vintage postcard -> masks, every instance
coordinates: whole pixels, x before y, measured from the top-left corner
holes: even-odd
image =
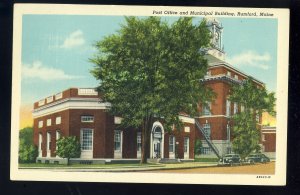
[[[286,179],[287,117],[289,18],[289,9],[194,7],[134,6],[93,5],[15,4],[14,11],[13,46],[13,63],[11,149],[11,180],[151,183],[206,184],[270,185],[285,185]]]

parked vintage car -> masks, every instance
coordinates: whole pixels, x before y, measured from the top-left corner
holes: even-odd
[[[218,163],[218,165],[230,165],[230,166],[234,165],[241,164],[241,159],[239,155],[237,154],[227,154],[221,158],[220,159]]]
[[[259,163],[265,163],[270,162],[270,158],[269,158],[265,155],[261,153],[256,153],[258,154],[251,154],[247,157],[245,158],[245,162],[250,164]]]

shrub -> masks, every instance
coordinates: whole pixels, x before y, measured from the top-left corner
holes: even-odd
[[[28,127],[21,129],[19,135],[19,162],[22,163],[30,163],[35,162],[36,158],[38,155],[38,151],[37,147],[33,144],[33,128],[29,127]]]
[[[202,143],[200,139],[196,139],[195,143],[194,152],[195,157],[196,155],[200,155],[201,151]]]
[[[79,158],[81,153],[81,147],[79,142],[75,136],[70,136],[68,137],[64,137],[60,138],[57,142],[57,149],[56,153],[59,157],[66,158],[67,158],[68,161],[67,162],[69,165],[69,159],[72,158]]]

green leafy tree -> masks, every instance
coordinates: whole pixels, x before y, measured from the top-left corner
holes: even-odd
[[[38,151],[36,146],[34,145],[33,140],[33,128],[31,127],[27,127],[22,129],[21,129],[19,133],[19,162],[24,163],[28,163],[35,162],[36,158],[38,155]]]
[[[72,158],[79,158],[81,153],[81,147],[79,142],[75,136],[71,136],[67,137],[64,137],[60,138],[57,142],[57,149],[56,153],[59,157],[63,158],[67,158],[67,163],[69,166],[69,159]]]
[[[196,139],[194,149],[194,153],[195,157],[196,155],[200,155],[201,153],[202,143],[200,139]]]
[[[231,93],[229,98],[232,102],[236,102],[244,107],[244,111],[236,114],[233,117],[233,152],[240,154],[241,158],[243,159],[247,156],[254,151],[259,152],[260,150],[259,141],[260,143],[260,130],[256,120],[256,115],[260,116],[264,112],[268,112],[272,115],[276,114],[274,110],[276,98],[274,93],[268,93],[264,86],[260,86],[254,82],[253,78],[249,78],[240,84],[235,84],[232,88]]]
[[[233,118],[234,122],[233,133],[234,138],[232,143],[233,145],[233,151],[238,154],[240,154],[241,158],[243,159],[248,156],[251,152],[255,151],[258,152],[259,150],[260,132],[255,120],[253,120],[253,116],[251,113],[247,112],[243,112],[243,113],[236,114]]]
[[[192,116],[197,115],[198,102],[204,102],[212,97],[213,92],[205,87],[204,84],[199,82],[199,79],[203,78],[207,70],[207,62],[204,58],[200,50],[209,46],[210,36],[204,20],[198,24],[193,24],[191,17],[181,18],[171,24],[158,17],[136,18],[138,17],[125,17],[125,22],[117,33],[111,35],[96,43],[98,51],[97,55],[90,60],[96,65],[91,72],[100,83],[98,91],[103,94],[103,99],[113,104],[110,111],[115,115],[119,115],[123,117],[121,126],[128,127],[135,127],[142,128],[143,143],[142,144],[142,158],[141,163],[146,163],[146,157],[149,152],[150,133],[154,120],[161,119],[164,123],[165,129],[170,131],[173,124],[180,130],[182,125],[178,115],[181,111]]]

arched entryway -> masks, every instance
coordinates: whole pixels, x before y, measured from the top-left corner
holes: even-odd
[[[150,158],[163,158],[164,156],[164,129],[161,123],[159,122],[155,122],[153,125],[151,133],[150,150]]]

